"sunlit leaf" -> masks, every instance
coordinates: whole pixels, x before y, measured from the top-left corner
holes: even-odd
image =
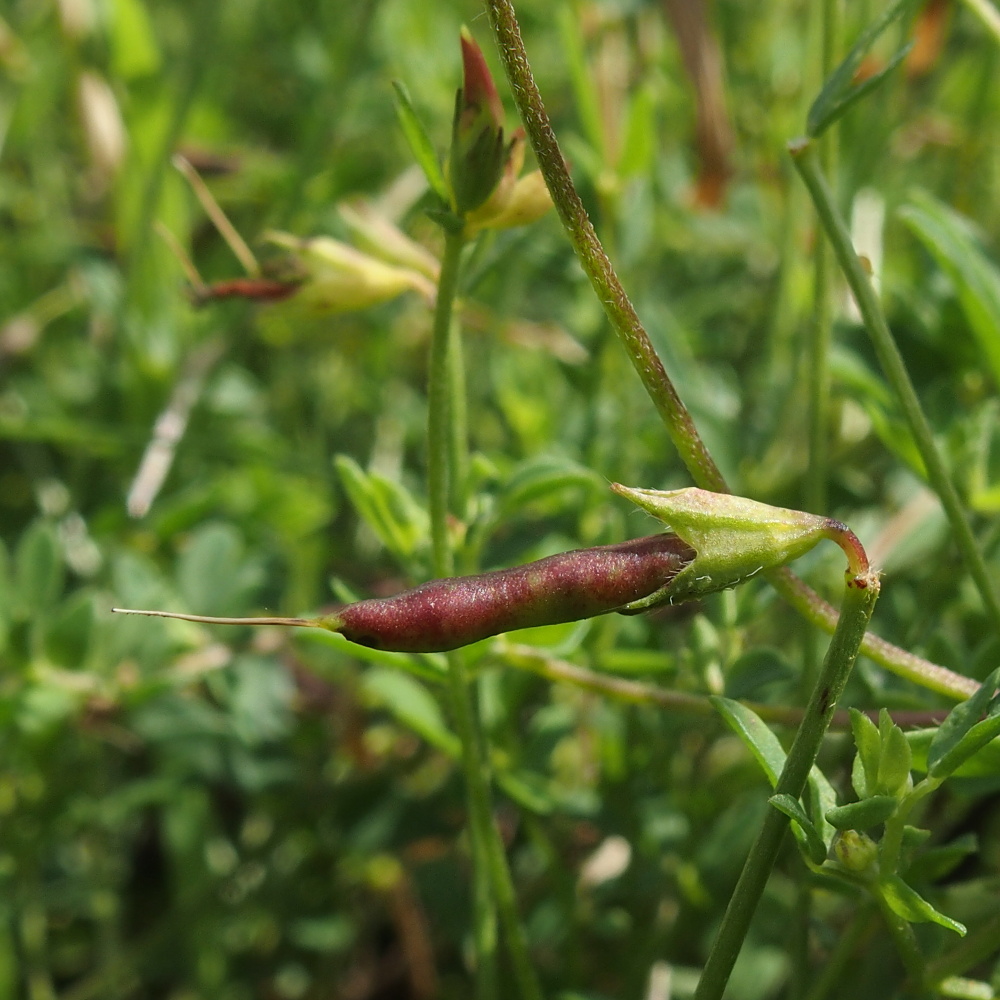
[[[431,188],[446,205],[450,199],[450,193],[435,150],[428,134],[421,120],[415,110],[405,85],[399,81],[393,81],[397,117],[413,156],[423,172]]]
[[[884,878],[880,883],[880,889],[887,904],[897,915],[912,923],[932,922],[953,931],[961,936],[966,936],[966,926],[942,914],[899,877],[894,875]]]
[[[888,60],[880,71],[869,76],[861,82],[857,82],[858,73],[868,52],[881,35],[913,4],[915,0],[896,0],[863,32],[848,54],[827,80],[810,109],[807,119],[807,134],[811,137],[817,137],[841,117],[849,107],[879,86],[902,61],[908,53],[910,46],[905,47]]]

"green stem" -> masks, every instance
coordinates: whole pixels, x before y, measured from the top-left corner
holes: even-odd
[[[796,895],[794,908],[792,912],[792,925],[788,932],[789,972],[788,995],[791,1000],[802,1000],[805,993],[809,967],[809,955],[810,927],[813,909],[812,888],[808,879],[803,876],[796,887]]]
[[[709,696],[678,691],[671,688],[615,676],[582,667],[546,653],[537,647],[497,639],[496,646],[496,659],[503,666],[530,672],[555,682],[565,683],[627,703],[654,705],[665,710],[687,715],[717,718],[717,712]],[[765,721],[781,725],[794,726],[801,723],[805,712],[804,708],[760,703],[741,699],[740,702]],[[925,711],[894,711],[893,718],[898,724],[907,728],[924,728],[941,724],[947,714],[945,710]],[[851,730],[851,716],[847,710],[834,712],[831,727],[846,731]],[[865,714],[877,723],[879,710],[868,710]],[[599,657],[595,666],[602,667]]]
[[[895,343],[875,291],[852,244],[849,232],[835,205],[833,197],[810,140],[802,139],[789,145],[793,160],[809,192],[841,268],[850,286],[883,370],[899,401],[927,471],[929,482],[941,500],[967,568],[975,582],[995,631],[1000,632],[1000,601],[990,579],[953,483],[948,473],[901,356]]]
[[[879,862],[880,870],[883,875],[895,874],[899,866],[905,829],[913,810],[919,802],[942,785],[944,779],[927,776],[903,798],[894,814],[886,823],[879,849]]]
[[[473,936],[475,952],[476,1000],[497,1000],[497,907],[491,870],[489,841],[493,832],[492,807],[489,785],[490,778],[471,698],[461,650],[448,653],[448,693],[452,716],[461,747],[461,763],[466,788],[470,841],[473,869]]]
[[[450,483],[452,477],[449,467],[453,443],[451,420],[454,410],[450,393],[453,383],[453,363],[450,350],[453,307],[457,292],[464,240],[461,234],[446,233],[444,251],[440,272],[434,316],[429,361],[428,406],[428,481],[432,545],[432,564],[435,577],[450,576],[454,570],[453,556],[449,542],[448,523]]]
[[[840,696],[860,649],[860,645],[879,593],[877,574],[870,573],[864,577],[849,578],[836,631],[833,636],[818,680],[774,790],[774,795],[787,794],[797,798],[801,795]],[[749,927],[753,915],[776,860],[788,823],[787,817],[775,809],[770,809],[743,869],[701,976],[695,995],[696,1000],[720,1000]]]
[[[477,911],[475,917],[477,937],[477,968],[484,972],[479,982],[480,997],[488,992],[495,994],[495,985],[490,985],[495,962],[496,936],[494,912],[498,914],[510,960],[523,1000],[541,1000],[542,994],[531,959],[526,935],[518,914],[516,894],[503,843],[493,820],[489,771],[483,749],[483,738],[473,706],[461,651],[449,653],[449,694],[455,726],[462,748],[462,766],[468,799],[474,863],[487,874],[487,881],[476,880]],[[492,891],[487,895],[486,886]]]
[[[450,405],[449,492],[451,513],[461,522],[465,522],[468,507],[469,449],[467,414],[467,395],[463,343],[457,322],[452,322],[449,338],[448,367],[449,397]]]
[[[475,908],[474,927],[477,958],[477,995],[484,1000],[496,997],[496,923],[499,916],[514,973],[524,1000],[541,1000],[541,991],[530,958],[525,932],[520,922],[513,882],[501,838],[493,820],[489,772],[483,735],[470,690],[463,653],[459,650],[447,654],[447,693],[461,749],[461,764],[465,781],[473,855]],[[465,380],[455,371],[461,362],[453,350],[458,335],[452,328],[452,315],[459,282],[464,239],[460,233],[446,232],[434,317],[429,365],[428,411],[428,472],[434,576],[447,576],[453,572],[454,561],[448,533],[449,502],[465,490],[459,482],[465,466],[464,401],[452,397],[453,390],[461,389]]]
[[[820,513],[827,509],[828,447],[827,426],[830,394],[828,364],[833,315],[832,300],[832,270],[829,249],[825,241],[817,240],[814,249],[814,284],[813,321],[809,346],[808,419],[810,447],[805,509]],[[833,70],[839,27],[839,0],[823,0],[821,7],[820,72],[824,82]],[[831,178],[835,175],[836,161],[835,137],[832,128],[819,143],[819,153],[825,170]]]
[[[545,180],[573,247],[595,291],[695,483],[702,488],[719,492],[728,492],[725,480],[698,434],[688,411],[683,405],[602,248],[574,186],[535,83],[510,0],[484,0],[512,92]],[[899,648],[875,635],[868,635],[863,646],[864,653],[890,671],[962,701],[979,685]],[[837,612],[789,570],[768,575],[771,583],[804,616],[831,634],[836,626]]]

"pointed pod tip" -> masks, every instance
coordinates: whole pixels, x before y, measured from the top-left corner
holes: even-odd
[[[280,617],[229,617],[207,616],[150,609],[136,609],[112,608],[112,613],[137,615],[166,618],[204,624],[261,626],[270,625],[301,627],[313,627],[319,624],[319,620],[311,619]]]

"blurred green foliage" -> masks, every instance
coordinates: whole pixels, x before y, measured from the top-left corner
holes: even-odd
[[[497,66],[475,4],[402,0],[218,4],[210,0],[13,0],[0,11],[0,974],[0,997],[386,998],[468,996],[469,862],[454,736],[437,699],[441,662],[354,649],[336,636],[238,630],[109,615],[112,604],[224,615],[308,612],[354,596],[390,592],[427,576],[424,436],[427,306],[413,295],[362,312],[310,317],[288,304],[191,306],[185,271],[158,231],[169,231],[208,282],[243,274],[170,157],[183,151],[255,251],[266,229],[350,238],[337,203],[362,197],[433,252],[441,248],[395,116],[390,80],[403,80],[439,151],[449,137],[464,20]],[[800,505],[807,454],[800,344],[809,325],[812,219],[783,152],[819,88],[809,3],[781,0],[762,7],[721,0],[710,11],[727,77],[725,111],[734,140],[720,207],[700,205],[694,95],[670,23],[654,2],[519,3],[536,75],[588,205],[667,366],[736,492],[788,507]],[[668,961],[675,997],[689,994],[768,798],[754,759],[713,717],[627,703],[513,668],[501,640],[469,651],[500,790],[497,804],[534,956],[547,988],[566,997],[659,997]],[[970,508],[994,573],[998,557],[997,341],[1000,161],[997,45],[963,5],[931,4],[941,16],[941,50],[901,71],[840,123],[840,196],[871,259],[907,364]],[[654,531],[604,488],[607,480],[658,489],[688,482],[551,215],[530,227],[484,236],[472,252],[464,311],[475,494],[459,563],[469,572]],[[960,673],[985,678],[1000,652],[959,564],[904,425],[846,301],[839,302],[833,370],[831,511],[852,525],[888,574],[875,622],[881,634]],[[543,654],[674,690],[801,705],[809,631],[761,582],[692,607],[633,620],[615,617],[514,636]],[[840,956],[834,995],[897,996],[904,974],[881,931],[845,887],[813,880],[792,850],[772,880],[730,988],[733,1000],[755,1000],[801,989],[802,963],[833,963],[844,928],[857,930],[857,952]],[[999,773],[983,768],[936,791],[922,820],[948,859],[925,863],[919,891],[971,930],[995,917],[1000,865]],[[929,712],[943,701],[861,662],[847,704]],[[851,741],[831,737],[822,762],[843,800],[851,801]],[[820,550],[805,571],[821,590],[837,586],[840,555]],[[917,936],[929,955],[950,946],[947,929],[921,924]],[[810,937],[789,933],[802,922],[802,886],[815,888]],[[875,10],[850,4],[845,37],[855,37]],[[996,984],[994,947],[972,970]]]

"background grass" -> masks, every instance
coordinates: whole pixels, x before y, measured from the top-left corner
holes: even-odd
[[[446,148],[459,73],[458,26],[467,21],[497,67],[478,7],[466,3],[242,4],[17,0],[0,15],[0,525],[0,997],[419,997],[468,995],[469,863],[453,736],[438,705],[434,662],[387,656],[365,663],[336,639],[110,617],[113,603],[220,614],[303,612],[420,581],[430,561],[424,525],[426,308],[415,296],[337,317],[229,302],[193,310],[181,266],[153,230],[158,221],[180,240],[207,281],[242,273],[169,158],[179,148],[196,162],[236,227],[254,245],[266,228],[347,236],[337,202],[361,196],[398,209],[400,225],[436,252],[440,240],[411,194],[412,165],[394,116],[390,79],[404,80],[439,149]],[[711,13],[727,76],[727,111],[735,141],[723,204],[699,208],[694,96],[665,14],[655,3],[525,3],[519,9],[536,75],[590,210],[666,364],[735,491],[775,504],[802,505],[807,454],[802,344],[810,321],[813,218],[784,153],[820,83],[808,3],[716,4]],[[548,990],[581,996],[650,997],[671,963],[674,996],[688,995],[766,804],[766,784],[740,743],[711,717],[619,702],[516,669],[501,644],[483,644],[472,656],[501,790],[497,805],[536,962]],[[607,481],[665,489],[688,481],[552,216],[483,240],[468,272],[466,338],[476,493],[465,568],[493,567],[656,530],[607,492]],[[883,256],[869,248],[895,333],[995,574],[998,541],[997,376],[988,334],[1000,215],[997,47],[978,20],[960,5],[943,6],[942,48],[919,73],[904,70],[842,122],[838,196],[876,232]],[[852,524],[887,575],[875,622],[881,634],[960,673],[982,679],[996,664],[999,646],[957,557],[893,401],[838,285],[829,433],[830,513]],[[810,630],[760,582],[668,614],[602,620],[515,636],[565,660],[672,690],[801,705]],[[730,989],[735,1000],[802,994],[850,925],[860,941],[830,995],[891,996],[903,978],[883,930],[838,887],[815,886],[810,938],[798,938],[806,871],[791,850],[772,881]],[[979,843],[943,882],[940,864],[921,886],[948,913],[974,926],[995,912],[1000,846],[995,775],[949,783],[924,815],[935,845]],[[125,502],[159,417],[186,378],[195,399],[166,481],[144,517],[129,517]],[[338,454],[373,474],[408,535],[393,552],[358,515],[332,460]],[[846,698],[861,708],[932,710],[945,702],[862,661]],[[803,569],[821,592],[837,593],[841,557],[821,550]],[[841,789],[849,788],[850,738],[831,737],[821,762]],[[959,232],[957,252],[913,221],[913,206]],[[856,3],[846,13],[849,40],[877,10]],[[928,954],[948,946],[946,930],[918,928]],[[975,971],[989,980],[994,952]]]

